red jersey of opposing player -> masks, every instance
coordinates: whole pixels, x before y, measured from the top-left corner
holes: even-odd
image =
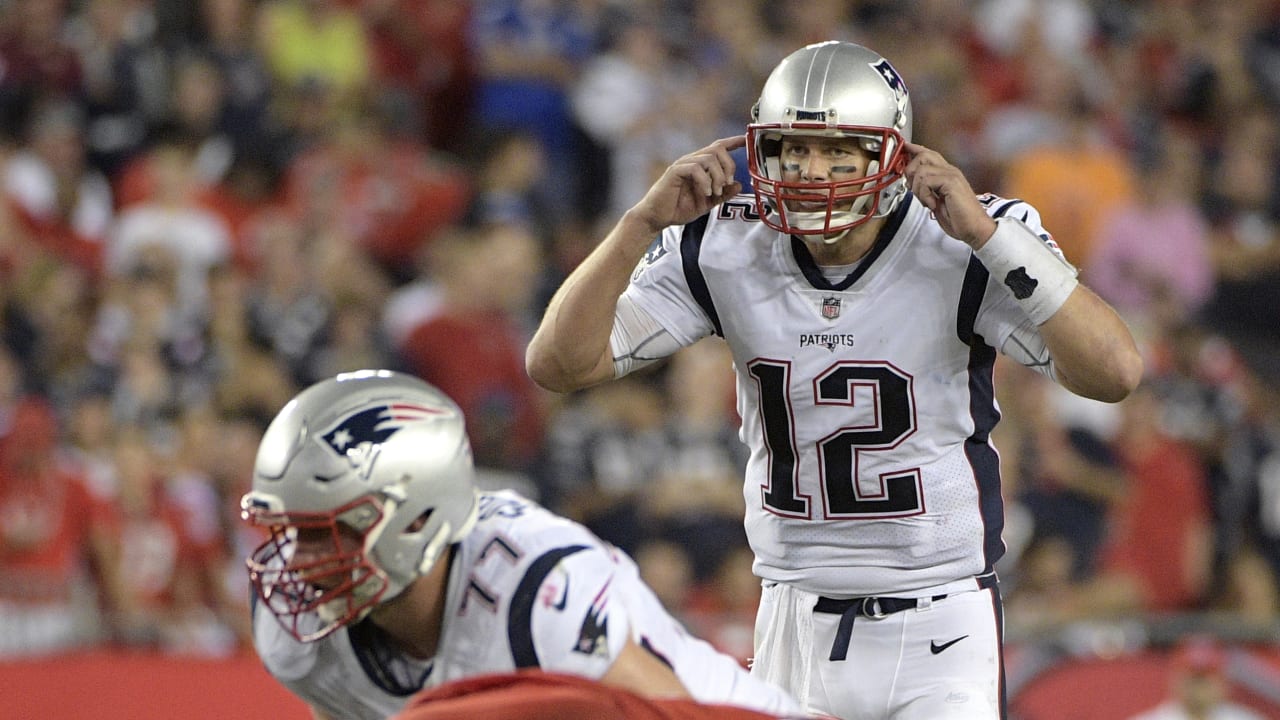
[[[778,716],[729,705],[703,704],[688,698],[653,699],[581,677],[529,670],[512,673],[482,675],[446,684],[417,694],[392,720],[473,720],[478,717],[490,720],[781,720]]]

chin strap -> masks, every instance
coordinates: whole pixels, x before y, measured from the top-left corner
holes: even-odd
[[[455,530],[451,522],[445,521],[426,546],[416,570],[419,576],[428,572],[435,564],[446,547],[454,543],[459,542],[470,533],[478,519],[478,496],[474,496],[467,516]]]

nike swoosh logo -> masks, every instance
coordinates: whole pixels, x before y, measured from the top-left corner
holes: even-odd
[[[968,635],[964,635],[939,645],[936,641],[931,641],[930,647],[931,653],[937,655],[944,651],[953,645],[968,637]]]
[[[569,588],[569,578],[566,574],[564,589],[560,598],[553,606],[556,611],[563,611],[567,604]]]

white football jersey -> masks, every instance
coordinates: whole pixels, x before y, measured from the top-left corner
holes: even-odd
[[[286,633],[262,602],[254,604],[254,646],[271,674],[304,700],[337,718],[384,718],[397,712],[414,692],[449,681],[481,674],[531,668],[595,678],[603,677],[629,637],[669,665],[697,700],[737,705],[775,713],[798,712],[798,704],[783,692],[751,676],[737,661],[687,633],[641,580],[635,565],[625,554],[598,539],[581,525],[556,515],[510,491],[481,494],[477,526],[455,549],[449,576],[443,630],[437,655],[429,661],[417,661],[394,650],[370,621],[345,627],[318,641],[302,644]]]
[[[801,242],[761,224],[750,195],[733,198],[691,224],[666,229],[638,266],[625,296],[685,346],[712,332],[725,337],[734,357],[742,439],[751,450],[745,481],[746,528],[758,576],[827,596],[906,595],[990,571],[1004,550],[1001,535],[1003,517],[998,458],[989,436],[999,417],[991,383],[995,353],[1017,329],[1020,344],[1036,332],[1008,290],[998,285],[965,244],[946,235],[928,210],[909,194],[892,214],[872,249],[845,278],[830,283]],[[1034,207],[986,194],[980,198],[991,216],[1018,218],[1057,252]]]

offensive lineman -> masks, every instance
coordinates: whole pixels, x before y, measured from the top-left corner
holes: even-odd
[[[413,694],[452,681],[527,668],[585,677],[650,698],[682,698],[755,710],[773,715],[800,713],[796,702],[780,690],[753,677],[732,658],[687,634],[640,579],[634,562],[581,527],[509,491],[477,492],[462,412],[443,393],[414,377],[387,371],[361,371],[318,382],[290,401],[268,427],[258,450],[252,488],[240,503],[246,521],[269,530],[269,538],[247,559],[255,595],[253,622],[255,648],[272,675],[309,704],[316,718],[385,718],[399,712]]]
[[[1129,331],[1113,310],[1080,283],[1030,205],[972,191],[964,175],[936,152],[911,142],[911,103],[904,81],[884,57],[855,44],[829,41],[804,47],[782,60],[767,78],[745,137],[724,138],[675,161],[554,295],[526,356],[530,377],[549,390],[568,391],[616,378],[712,334],[724,336],[734,356],[742,439],[751,449],[744,486],[747,534],[764,588],[757,620],[753,672],[790,690],[809,710],[853,719],[1004,718],[1001,605],[993,566],[1004,550],[998,456],[988,437],[999,416],[991,385],[997,349],[1087,398],[1118,402],[1139,383],[1143,364]],[[730,152],[746,144],[754,197],[740,195]]]

